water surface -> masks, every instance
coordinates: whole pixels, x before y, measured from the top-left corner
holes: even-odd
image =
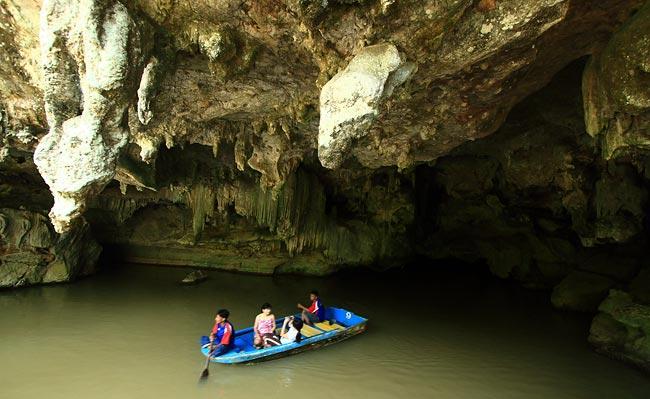
[[[528,291],[462,267],[437,266],[433,272],[345,273],[323,279],[291,276],[267,277],[211,272],[209,282],[188,288],[177,284],[187,270],[125,265],[73,284],[39,287],[0,292],[0,399],[104,398],[311,398],[608,398],[650,398],[650,379],[639,371],[592,352],[586,341],[590,317],[554,311],[548,304],[548,293]],[[222,306],[231,310],[233,324],[240,329],[250,325],[262,301],[272,302],[277,317],[293,312],[297,301],[307,302],[306,295],[311,288],[320,289],[324,303],[343,306],[371,319],[366,333],[327,348],[252,366],[228,366],[213,364],[207,384],[196,384],[205,360],[198,351],[198,337],[210,329],[214,312]]]

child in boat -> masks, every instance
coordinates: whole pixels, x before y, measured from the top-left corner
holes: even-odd
[[[272,308],[270,303],[264,303],[261,307],[261,313],[256,316],[254,324],[254,346],[258,348],[264,347],[264,338],[273,336],[275,332],[275,318],[272,312]]]
[[[211,348],[212,346],[211,356],[216,357],[224,354],[231,350],[234,345],[234,336],[235,332],[233,326],[228,320],[230,312],[225,309],[220,309],[215,317],[215,324],[212,329],[211,333],[209,337]],[[216,345],[212,345],[216,343]]]
[[[299,303],[298,302],[297,307],[303,311],[301,317],[303,322],[309,325],[313,325],[313,324],[324,320],[325,316],[324,313],[325,310],[320,300],[318,291],[312,290],[310,293],[310,299],[312,302],[308,308]]]
[[[303,323],[300,319],[296,319],[292,316],[285,318],[281,331],[279,336],[275,335],[268,336],[264,338],[264,346],[266,347],[277,346],[283,344],[289,344],[295,342],[300,344],[302,336],[300,330],[302,329]],[[291,324],[287,331],[288,324],[291,323]]]

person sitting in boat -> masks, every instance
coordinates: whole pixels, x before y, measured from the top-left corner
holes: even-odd
[[[299,343],[301,342],[302,336],[300,332],[303,326],[303,322],[299,319],[295,319],[294,316],[285,317],[284,322],[279,335],[273,335],[264,337],[264,346],[267,347],[277,346],[283,344],[289,344],[294,342]],[[286,329],[290,322],[288,330]]]
[[[256,316],[254,324],[254,346],[258,348],[264,347],[264,338],[273,336],[275,332],[275,317],[272,313],[272,309],[271,305],[267,302],[261,306],[261,313]]]
[[[215,324],[212,329],[211,333],[209,337],[210,345],[212,349],[211,354],[212,357],[216,357],[224,354],[231,350],[234,345],[234,335],[235,333],[234,328],[228,320],[230,313],[227,309],[220,309],[215,317]],[[216,346],[212,345],[216,342]]]
[[[298,302],[297,307],[303,311],[301,317],[303,322],[309,325],[313,325],[313,324],[324,320],[325,316],[325,309],[322,305],[319,295],[318,291],[312,290],[310,293],[310,299],[312,302],[308,308],[299,303]]]

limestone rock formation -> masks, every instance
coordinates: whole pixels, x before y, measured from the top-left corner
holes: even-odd
[[[82,213],[87,198],[100,192],[113,177],[120,152],[127,143],[129,134],[125,127],[125,113],[134,92],[134,86],[141,74],[141,65],[151,44],[142,31],[141,23],[133,19],[124,5],[117,1],[93,0],[48,0],[43,3],[41,14],[41,32],[40,36],[44,77],[44,97],[49,133],[42,138],[34,154],[34,161],[54,196],[54,205],[49,215],[57,232],[68,231],[72,221]],[[140,110],[146,119],[147,110]],[[147,100],[143,98],[145,108]]]
[[[97,194],[115,174],[115,165],[129,138],[140,147],[142,159],[152,164],[161,142],[169,146],[197,143],[217,148],[222,141],[240,141],[244,162],[262,174],[262,185],[277,187],[318,146],[325,166],[339,166],[346,157],[368,167],[397,166],[402,169],[437,158],[463,143],[495,132],[513,105],[548,82],[553,75],[571,60],[602,48],[610,35],[642,2],[633,0],[607,0],[596,5],[578,0],[546,0],[477,2],[470,0],[409,4],[367,1],[350,3],[252,2],[223,1],[217,8],[208,0],[192,1],[140,0],[132,2],[77,0],[60,0],[43,2],[42,41],[44,73],[25,67],[22,75],[4,74],[3,81],[23,91],[43,88],[50,134],[41,140],[35,159],[56,200],[52,213],[55,228],[61,231],[83,211],[86,200]],[[367,67],[373,50],[387,61],[364,86],[369,113],[360,108],[359,126],[336,133],[334,128],[347,118],[325,104],[321,112],[321,132],[317,133],[318,96],[326,100],[337,83]],[[8,44],[20,52],[15,58],[34,57],[36,40],[33,14],[40,4],[31,0],[28,7],[19,7],[11,0],[7,15],[13,18],[7,26],[21,34],[19,43]],[[19,109],[8,116],[44,128],[42,113],[32,111],[33,119]],[[278,130],[259,126],[281,126],[286,140],[277,135]],[[348,63],[347,70],[335,73]]]
[[[267,274],[286,272],[326,274],[343,267],[361,264],[388,265],[408,255],[408,244],[403,235],[414,214],[409,192],[402,189],[410,184],[392,172],[384,172],[385,183],[372,188],[358,212],[366,216],[348,217],[343,220],[336,217],[337,212],[350,214],[350,204],[343,203],[328,207],[325,189],[315,174],[302,168],[290,175],[279,190],[266,189],[248,176],[214,158],[211,152],[199,146],[192,146],[185,149],[161,152],[159,162],[177,156],[182,159],[193,159],[196,164],[187,169],[204,171],[192,176],[187,174],[188,170],[159,169],[158,174],[183,183],[173,188],[138,192],[130,188],[125,198],[115,186],[105,190],[92,204],[87,216],[96,230],[98,238],[124,259],[136,262],[207,267]],[[357,178],[360,185],[370,183],[366,177]],[[202,184],[191,184],[188,179],[200,179]],[[216,171],[212,177],[206,171]]]
[[[186,285],[194,285],[203,282],[209,278],[208,273],[203,270],[194,270],[186,275],[181,281],[180,283]]]
[[[0,288],[24,286],[39,283],[47,283],[68,281],[94,272],[97,259],[102,250],[90,235],[89,225],[85,224],[79,224],[72,230],[62,235],[55,233],[46,216],[42,213],[3,208],[0,211]]]
[[[650,3],[646,5],[634,15],[609,42],[605,49],[591,60],[585,71],[583,87],[585,99],[585,121],[588,134],[601,138],[603,155],[607,159],[624,155],[638,149],[650,149],[650,92],[648,81],[650,77]]]
[[[323,166],[330,168],[338,168],[347,157],[353,144],[367,134],[372,123],[378,115],[382,99],[390,96],[395,88],[407,80],[417,68],[412,64],[407,64],[401,60],[398,50],[394,45],[387,43],[363,48],[351,61],[344,70],[340,72],[323,86],[320,96],[320,119],[318,141],[319,158]]]

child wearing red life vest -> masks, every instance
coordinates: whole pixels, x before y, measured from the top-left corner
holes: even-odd
[[[209,338],[212,349],[210,356],[215,357],[222,355],[231,350],[234,345],[234,336],[235,332],[232,324],[228,321],[229,311],[225,309],[220,309],[215,317],[215,324],[213,327]]]
[[[298,308],[302,310],[301,318],[303,322],[309,325],[313,325],[313,324],[324,320],[325,316],[325,308],[323,307],[319,297],[318,291],[312,290],[310,293],[310,299],[312,303],[308,308],[299,303],[297,305]]]

